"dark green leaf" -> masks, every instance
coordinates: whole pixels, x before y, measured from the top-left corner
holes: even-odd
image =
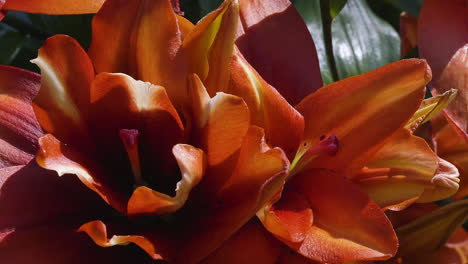
[[[367,72],[387,64],[398,60],[400,55],[400,42],[399,35],[392,26],[375,15],[364,0],[349,0],[341,12],[332,22],[332,28],[333,50],[337,66],[340,79]]]
[[[390,3],[395,6],[407,12],[412,15],[417,17],[419,14],[420,9],[424,1],[425,0],[385,0],[385,1]]]

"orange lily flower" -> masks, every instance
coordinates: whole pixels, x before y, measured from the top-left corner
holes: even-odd
[[[1,88],[1,128],[8,132],[1,142],[3,167],[0,171],[3,214],[1,218],[0,262],[21,263],[37,262],[68,263],[71,258],[82,263],[148,262],[154,259],[177,263],[244,263],[254,260],[259,263],[339,263],[348,261],[389,259],[396,253],[397,239],[391,224],[381,208],[399,210],[416,201],[425,202],[443,198],[457,188],[452,164],[439,160],[423,140],[412,135],[412,130],[428,116],[427,108],[420,108],[426,85],[431,79],[430,69],[424,60],[405,60],[326,86],[307,96],[321,85],[313,42],[303,23],[289,1],[226,1],[196,25],[175,14],[169,0],[108,0],[93,19],[93,40],[89,51],[85,52],[76,41],[66,36],[56,36],[47,40],[34,61],[42,70],[40,89],[37,75],[6,67],[0,68]],[[274,37],[279,39],[272,48],[287,47],[283,54],[274,57],[266,39],[278,26],[298,29],[293,31],[281,30]],[[404,187],[403,192],[391,194],[395,186]],[[132,243],[138,247],[113,247]],[[45,236],[56,243],[42,243]]]

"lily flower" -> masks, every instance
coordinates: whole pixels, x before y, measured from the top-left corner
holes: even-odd
[[[169,0],[107,0],[94,18],[92,43],[88,53],[71,37],[60,35],[48,39],[33,62],[41,69],[40,85],[38,75],[14,68],[1,67],[0,127],[2,131],[1,170],[0,221],[0,261],[7,263],[71,263],[145,263],[160,259],[172,263],[306,263],[337,263],[359,260],[382,260],[395,256],[398,241],[393,228],[383,209],[401,210],[414,202],[426,202],[443,198],[455,191],[457,172],[450,163],[440,160],[422,139],[412,135],[413,129],[428,118],[435,106],[421,105],[426,85],[431,79],[431,70],[424,60],[405,60],[322,87],[313,43],[304,24],[288,0],[262,1],[228,0],[195,25],[175,13]],[[284,50],[273,52],[274,47],[288,47]],[[395,185],[403,190],[394,195]],[[277,46],[271,44],[271,39],[278,39]]]

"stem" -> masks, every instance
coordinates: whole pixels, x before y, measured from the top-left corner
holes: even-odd
[[[334,56],[333,51],[332,37],[331,28],[332,20],[330,12],[330,0],[320,0],[320,5],[322,24],[324,39],[324,41],[328,64],[329,65],[333,81],[338,81],[339,79],[338,73]]]

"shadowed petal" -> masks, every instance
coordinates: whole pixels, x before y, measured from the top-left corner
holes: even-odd
[[[126,172],[126,184],[131,186],[133,182],[128,156],[119,134],[120,129],[134,129],[140,132],[137,146],[141,159],[141,173],[147,182],[160,187],[158,190],[173,190],[176,180],[166,176],[171,175],[176,168],[176,162],[171,152],[173,146],[183,140],[184,127],[177,112],[171,102],[164,88],[147,82],[138,81],[127,75],[123,74],[100,73],[92,83],[91,94],[90,125],[91,129],[90,133],[94,137],[102,162],[116,174]]]
[[[89,103],[90,90],[91,82],[94,78],[94,72],[93,67],[86,53],[76,40],[64,35],[57,35],[48,39],[39,51],[39,57],[31,61],[39,66],[42,75],[41,88],[38,95],[34,100],[34,109],[38,120],[44,130],[49,133],[53,133],[59,139],[68,144],[74,144],[79,147],[86,143],[88,136],[86,129],[86,120]]]
[[[314,225],[309,229],[305,239],[301,243],[284,242],[300,254],[317,261],[329,263],[340,263],[357,260],[377,260],[388,259],[396,253],[397,247],[397,239],[390,222],[382,211],[369,197],[353,184],[343,177],[336,175],[325,170],[312,170],[295,175],[286,187],[299,192],[306,196],[314,215]]]
[[[39,225],[52,222],[61,221],[65,219],[74,219],[78,221],[86,219],[97,214],[104,216],[110,213],[110,210],[106,210],[107,205],[101,201],[98,196],[80,183],[75,177],[67,176],[60,178],[54,172],[40,168],[33,160],[25,166],[17,166],[0,169],[0,230],[14,229]]]
[[[323,85],[320,72],[319,65],[314,43],[306,25],[289,0],[239,0],[241,21],[244,33],[237,37],[236,43],[243,54],[249,62],[269,84],[276,88],[291,105],[295,105],[303,98]]]
[[[281,243],[268,233],[256,219],[250,221],[237,232],[228,239],[222,246],[203,261],[200,263],[205,264],[216,264],[220,263],[227,264],[241,264],[245,263],[268,264],[272,264],[276,263],[278,256],[283,250]]]
[[[238,51],[231,62],[231,80],[228,92],[234,95],[241,97],[245,101],[249,108],[252,124],[257,125],[264,128],[267,140],[267,142],[273,146],[277,146],[283,149],[287,153],[288,157],[292,159],[303,136],[304,122],[302,115],[296,110],[271,86],[252,68]]]
[[[97,12],[105,0],[7,0],[3,8],[9,10],[13,10],[31,13],[35,13],[54,14],[58,15],[69,14],[74,14],[95,13]]]
[[[204,172],[204,158],[203,151],[192,146],[188,145],[179,144],[173,147],[173,153],[177,160],[183,178],[177,184],[175,197],[171,197],[163,193],[158,192],[146,187],[138,187],[132,195],[128,203],[128,214],[138,214],[161,215],[171,213],[180,209],[185,203],[188,198],[191,191],[201,180]]]
[[[342,80],[324,87],[307,97],[296,108],[305,118],[305,141],[298,151],[297,156],[302,157],[310,147],[316,145],[322,135],[334,135],[339,139],[340,148],[334,157],[322,156],[314,160],[310,165],[311,167],[328,168],[340,171],[346,171],[346,177],[352,177],[354,173],[361,169],[374,151],[389,137],[406,123],[421,104],[425,89],[425,85],[431,78],[430,69],[424,60],[412,59],[396,62],[367,73]]]
[[[113,186],[108,177],[105,178],[95,166],[91,167],[94,169],[87,168],[79,163],[83,161],[83,157],[79,157],[78,154],[49,134],[40,137],[39,142],[40,148],[36,157],[37,163],[42,167],[51,170],[55,170],[59,176],[66,174],[75,174],[85,186],[97,193],[105,202],[109,204],[117,210],[124,213],[126,209],[125,200],[125,190],[118,189],[118,186]]]
[[[264,134],[260,128],[252,126],[244,138],[234,169],[213,175],[214,171],[207,169],[205,176],[192,195],[188,210],[179,217],[191,220],[189,225],[180,225],[181,239],[184,243],[179,249],[179,253],[176,260],[181,263],[196,263],[218,247],[252,218],[261,206],[280,191],[289,166],[289,162],[282,151],[277,148],[270,148],[264,141]],[[209,185],[204,182],[208,176],[216,176],[223,179],[220,185]]]
[[[37,139],[42,135],[42,131],[35,117],[31,103],[32,98],[37,95],[40,85],[40,76],[34,73],[24,70],[6,66],[0,66],[0,168],[10,166],[27,164],[33,157],[33,155],[37,149]]]
[[[77,228],[75,224],[51,224],[42,226],[20,229],[10,233],[3,237],[0,232],[0,263],[28,264],[35,263],[60,264],[80,264],[84,263],[95,264],[121,264],[134,263],[150,264],[150,258],[143,252],[137,249],[128,247],[123,247],[107,249],[96,246],[85,234],[76,232]]]
[[[454,88],[458,90],[458,96],[450,106],[445,110],[453,125],[457,127],[459,131],[465,138],[468,142],[468,77],[468,25],[466,22],[466,15],[468,12],[468,6],[464,0],[454,0],[449,3],[441,0],[427,0],[422,6],[418,23],[418,39],[419,53],[421,58],[425,58],[432,67],[434,79],[430,84],[432,94],[437,95],[441,94],[450,89]],[[442,39],[445,41],[433,41],[436,39]]]

